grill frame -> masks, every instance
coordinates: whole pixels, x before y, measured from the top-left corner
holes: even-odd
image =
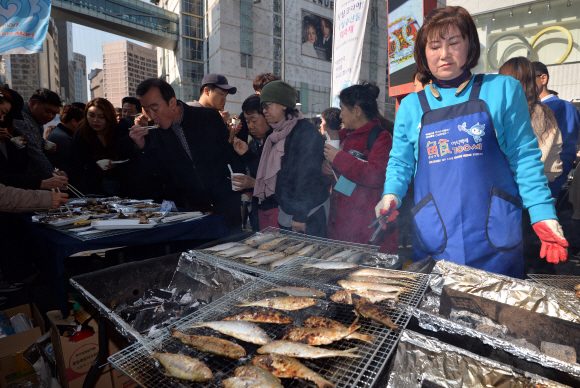
[[[580,276],[555,275],[545,274],[528,274],[528,277],[536,283],[543,287],[546,292],[580,318],[580,299],[575,296],[574,286],[580,284]]]

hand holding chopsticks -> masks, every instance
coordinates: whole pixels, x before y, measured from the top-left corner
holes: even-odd
[[[84,194],[77,189],[75,188],[71,185],[67,183],[67,189],[69,190],[75,195],[80,198],[84,197]],[[53,176],[57,177],[58,176],[62,176],[66,177],[66,173],[63,172],[57,168],[55,168],[53,172]]]

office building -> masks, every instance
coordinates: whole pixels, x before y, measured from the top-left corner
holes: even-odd
[[[75,102],[74,59],[73,48],[72,23],[61,19],[54,19],[58,32],[59,67],[60,73],[60,82],[61,88],[60,92],[61,100],[67,103]]]
[[[75,96],[75,102],[79,102],[88,103],[88,96],[87,87],[88,81],[86,69],[86,56],[78,53],[74,53],[74,74]]]
[[[105,97],[103,77],[103,70],[97,68],[91,70],[88,77],[90,85],[90,98],[92,99],[100,97],[103,98]]]

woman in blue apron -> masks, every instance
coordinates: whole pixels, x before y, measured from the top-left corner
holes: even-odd
[[[541,256],[552,262],[565,261],[567,244],[557,219],[555,209],[543,170],[537,139],[532,130],[526,98],[520,83],[512,78],[499,75],[472,75],[470,70],[476,66],[480,55],[479,42],[476,27],[469,13],[463,7],[444,7],[430,12],[418,33],[414,53],[418,71],[430,77],[434,83],[422,91],[408,95],[402,102],[397,113],[393,145],[388,165],[382,201],[376,207],[377,217],[400,204],[414,175],[415,199],[412,211],[414,228],[413,261],[430,256],[513,277],[524,278],[521,236],[521,208],[528,209],[535,230],[542,242]]]

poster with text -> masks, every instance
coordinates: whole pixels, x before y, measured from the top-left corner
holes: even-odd
[[[332,21],[328,19],[304,10],[302,10],[302,41],[301,54],[307,56],[313,57],[327,61],[331,61],[332,55],[333,27]]]
[[[389,0],[388,29],[388,61],[389,71],[391,75],[391,81],[393,81],[393,75],[399,71],[415,64],[414,55],[414,47],[417,33],[420,27],[423,23],[423,0],[408,0],[404,1],[396,0]],[[412,82],[409,78],[403,82]]]
[[[359,82],[360,70],[366,23],[369,5],[369,0],[338,0],[335,2],[334,27],[334,36],[335,40],[334,44],[332,70],[332,106],[339,107],[338,93],[343,89]]]
[[[51,0],[23,0],[14,2],[0,2],[0,54],[29,54],[43,51],[43,43],[47,32],[51,8]]]

